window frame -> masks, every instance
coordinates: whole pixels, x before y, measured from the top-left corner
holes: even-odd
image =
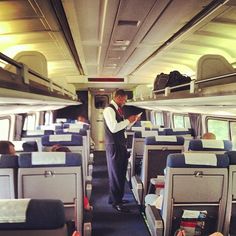
[[[30,116],[34,116],[34,129],[32,130],[36,129],[37,114],[35,113],[30,113],[26,114],[26,115],[23,126],[23,130],[26,131],[31,129],[28,129],[28,124],[26,126],[25,128],[25,123],[27,119],[27,123],[28,123],[28,117]]]
[[[205,120],[206,133],[207,132],[209,132],[208,127],[208,121],[211,120],[226,121],[228,124],[228,134],[229,140],[233,141],[232,140],[232,136],[231,127],[231,123],[234,122],[236,123],[236,119],[232,118],[221,117],[207,116]]]
[[[152,111],[152,115],[151,115],[153,118],[153,124],[156,125],[160,126],[164,126],[164,121],[163,112],[161,111]],[[156,115],[159,114],[161,118],[161,124],[157,124],[157,122]]]
[[[11,130],[12,121],[10,116],[0,116],[0,120],[8,120],[9,122],[9,126],[8,133],[7,137],[8,136],[7,140],[11,139],[10,138]]]
[[[181,128],[187,128],[185,129],[190,128],[192,127],[186,127],[186,125],[185,118],[188,117],[190,123],[190,119],[188,114],[184,113],[172,113],[172,120],[173,128],[177,128],[175,126],[175,121],[174,117],[177,115],[178,116],[182,116],[183,120],[184,127]]]

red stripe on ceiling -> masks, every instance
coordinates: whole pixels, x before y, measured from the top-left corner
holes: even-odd
[[[88,82],[124,82],[124,78],[88,78]]]

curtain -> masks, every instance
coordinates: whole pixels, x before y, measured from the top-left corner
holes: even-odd
[[[21,137],[24,123],[25,117],[24,115],[18,114],[20,115],[16,115],[15,118],[15,129],[14,140],[21,140]]]
[[[194,136],[198,138],[202,136],[202,129],[201,114],[193,113],[189,113],[190,124],[192,129],[194,130]]]
[[[170,112],[166,111],[163,111],[163,115],[164,125],[165,128],[170,128],[171,121],[170,118]]]

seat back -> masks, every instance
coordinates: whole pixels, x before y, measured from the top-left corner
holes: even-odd
[[[230,151],[225,153],[229,156],[229,180],[228,195],[227,204],[225,221],[224,226],[224,235],[232,235],[236,234],[236,229],[235,225],[236,219],[235,217],[236,213],[236,204],[235,206],[236,200],[236,151]]]
[[[71,151],[72,152],[81,154],[82,158],[83,170],[84,180],[85,182],[87,174],[88,158],[87,156],[86,143],[84,147],[84,143],[88,142],[87,141],[86,136],[83,136],[79,134],[73,134],[64,134],[50,135],[46,135],[42,137],[42,141],[43,151],[47,151],[50,150],[50,147],[57,144],[68,147]]]
[[[215,153],[222,154],[226,152],[227,151],[231,151],[232,149],[232,142],[229,140],[220,140],[202,139],[193,139],[195,140],[190,140],[189,145],[189,151],[194,152],[202,152]]]
[[[171,136],[157,136],[153,137],[146,137],[145,139],[144,150],[142,166],[141,175],[141,179],[143,183],[144,191],[144,197],[147,193],[147,189],[151,178],[157,177],[157,175],[164,175],[164,170],[166,166],[166,164],[167,156],[172,153],[180,153],[183,151],[184,139],[183,137]]]
[[[20,141],[12,141],[12,143],[13,143],[15,147],[16,153],[29,152],[38,151],[38,145],[36,141],[30,141],[22,140]]]
[[[1,155],[0,156],[0,199],[13,199],[17,197],[17,180],[18,160],[18,156],[14,155],[3,154]]]
[[[184,151],[188,151],[190,139],[191,141],[194,138],[195,134],[193,129],[191,128],[167,128],[166,130],[165,128],[166,135],[171,135],[180,136],[184,137],[185,140],[184,145]]]
[[[66,211],[66,218],[69,220],[75,220],[79,230],[82,230],[83,214],[83,195],[84,197],[83,185],[82,166],[81,155],[77,153],[49,152],[35,152],[31,153],[26,153],[20,154],[19,159],[18,184],[18,194],[20,198],[56,199],[60,199],[64,204]],[[76,212],[76,217],[75,219],[74,212]]]
[[[63,204],[60,200],[50,200],[28,199],[5,199],[0,202],[0,236],[10,236],[15,235],[19,236],[23,235],[28,236],[42,236],[40,235],[49,236],[55,236],[53,235],[62,236],[67,236],[67,230],[65,222],[65,216]],[[7,205],[7,213],[5,210]]]
[[[138,161],[139,163],[141,159],[142,161],[144,150],[144,142],[145,138],[150,136],[154,136],[158,135],[158,130],[147,130],[143,129],[142,131],[135,131],[132,145],[131,157],[130,161],[131,165],[131,177],[135,175],[137,172],[141,172],[136,169],[137,163]]]
[[[37,142],[38,150],[41,151],[42,151],[42,148],[41,137],[45,135],[50,135],[54,133],[54,131],[52,130],[27,130],[29,131],[24,131],[22,134],[21,140],[24,141],[35,141]]]
[[[209,222],[206,222],[206,233],[203,235],[208,235],[213,232],[218,231],[222,232],[227,198],[228,172],[229,159],[227,154],[194,153],[184,153],[182,154],[170,154],[167,159],[167,164],[163,205],[162,214],[165,226],[164,233],[165,236],[173,235],[176,229],[179,228],[180,221],[183,210],[207,210]]]

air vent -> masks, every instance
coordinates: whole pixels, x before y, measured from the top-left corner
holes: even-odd
[[[127,46],[115,46],[110,49],[113,51],[125,51],[127,48]]]
[[[140,23],[140,21],[130,20],[119,20],[118,22],[118,26],[134,26],[138,27]]]
[[[130,43],[130,41],[128,40],[115,40],[113,44],[115,46],[128,46]]]

